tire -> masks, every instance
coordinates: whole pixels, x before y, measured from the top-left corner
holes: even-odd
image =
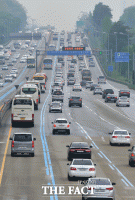
[[[70,130],[67,130],[67,135],[70,135]]]
[[[113,145],[110,141],[110,145],[113,146]]]
[[[38,105],[36,105],[36,110],[38,110]]]
[[[133,163],[129,161],[129,165],[132,167],[135,165]]]
[[[51,110],[49,110],[49,113],[51,113]]]
[[[82,107],[82,104],[79,106]]]
[[[11,157],[14,157],[14,153],[11,153]]]
[[[82,195],[82,200],[85,200],[83,196]]]
[[[68,180],[71,181],[72,179],[73,178],[69,176],[69,173],[68,176]]]
[[[55,130],[53,130],[52,134],[55,135]]]
[[[118,107],[119,107],[117,104],[115,105]]]
[[[31,125],[31,127],[34,127],[34,122],[32,122]]]
[[[34,153],[31,153],[31,157],[34,157]]]
[[[69,107],[71,107],[71,104],[69,104]]]
[[[39,99],[39,103],[41,103],[40,98]]]
[[[62,109],[61,112],[62,114]]]
[[[68,159],[67,157],[68,161],[72,161],[72,160],[69,156]]]
[[[12,127],[15,127],[15,122],[12,122]]]

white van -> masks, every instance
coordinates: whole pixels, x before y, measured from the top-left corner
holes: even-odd
[[[32,81],[27,81],[26,84],[32,84],[37,85],[38,89],[38,100],[40,104],[41,100],[40,102],[41,89],[40,86],[40,82],[36,80],[30,80]]]
[[[34,126],[34,102],[31,95],[15,95],[14,99],[13,97],[12,106],[11,119],[12,127],[13,127],[18,123],[22,122],[23,123],[30,123],[33,128]]]
[[[34,107],[37,111],[38,109],[38,102],[39,104],[38,97],[38,87],[36,85],[32,84],[24,84],[21,88],[21,95],[31,95],[34,101]]]

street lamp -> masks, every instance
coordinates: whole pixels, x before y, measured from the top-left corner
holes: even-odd
[[[116,37],[116,53],[117,51],[117,32],[114,32],[114,33]]]

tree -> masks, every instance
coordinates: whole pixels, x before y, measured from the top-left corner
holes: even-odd
[[[132,7],[129,7],[125,9],[124,8],[124,13],[123,14],[120,18],[120,22],[121,20],[124,24],[125,25],[130,27],[131,28],[135,28],[135,6],[130,6]]]
[[[109,6],[105,5],[102,5],[104,4],[100,2],[98,5],[97,3],[93,12],[93,19],[95,23],[95,24],[99,26],[100,29],[101,27],[102,21],[105,17],[109,17],[107,18],[110,19],[112,18],[111,9],[110,10]]]

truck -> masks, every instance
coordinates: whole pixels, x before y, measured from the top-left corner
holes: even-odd
[[[83,69],[81,73],[82,75],[82,80],[91,81],[92,80],[92,76],[90,70],[86,69]]]
[[[106,78],[103,76],[99,76],[98,79],[98,84],[104,83],[105,85],[106,83]]]

